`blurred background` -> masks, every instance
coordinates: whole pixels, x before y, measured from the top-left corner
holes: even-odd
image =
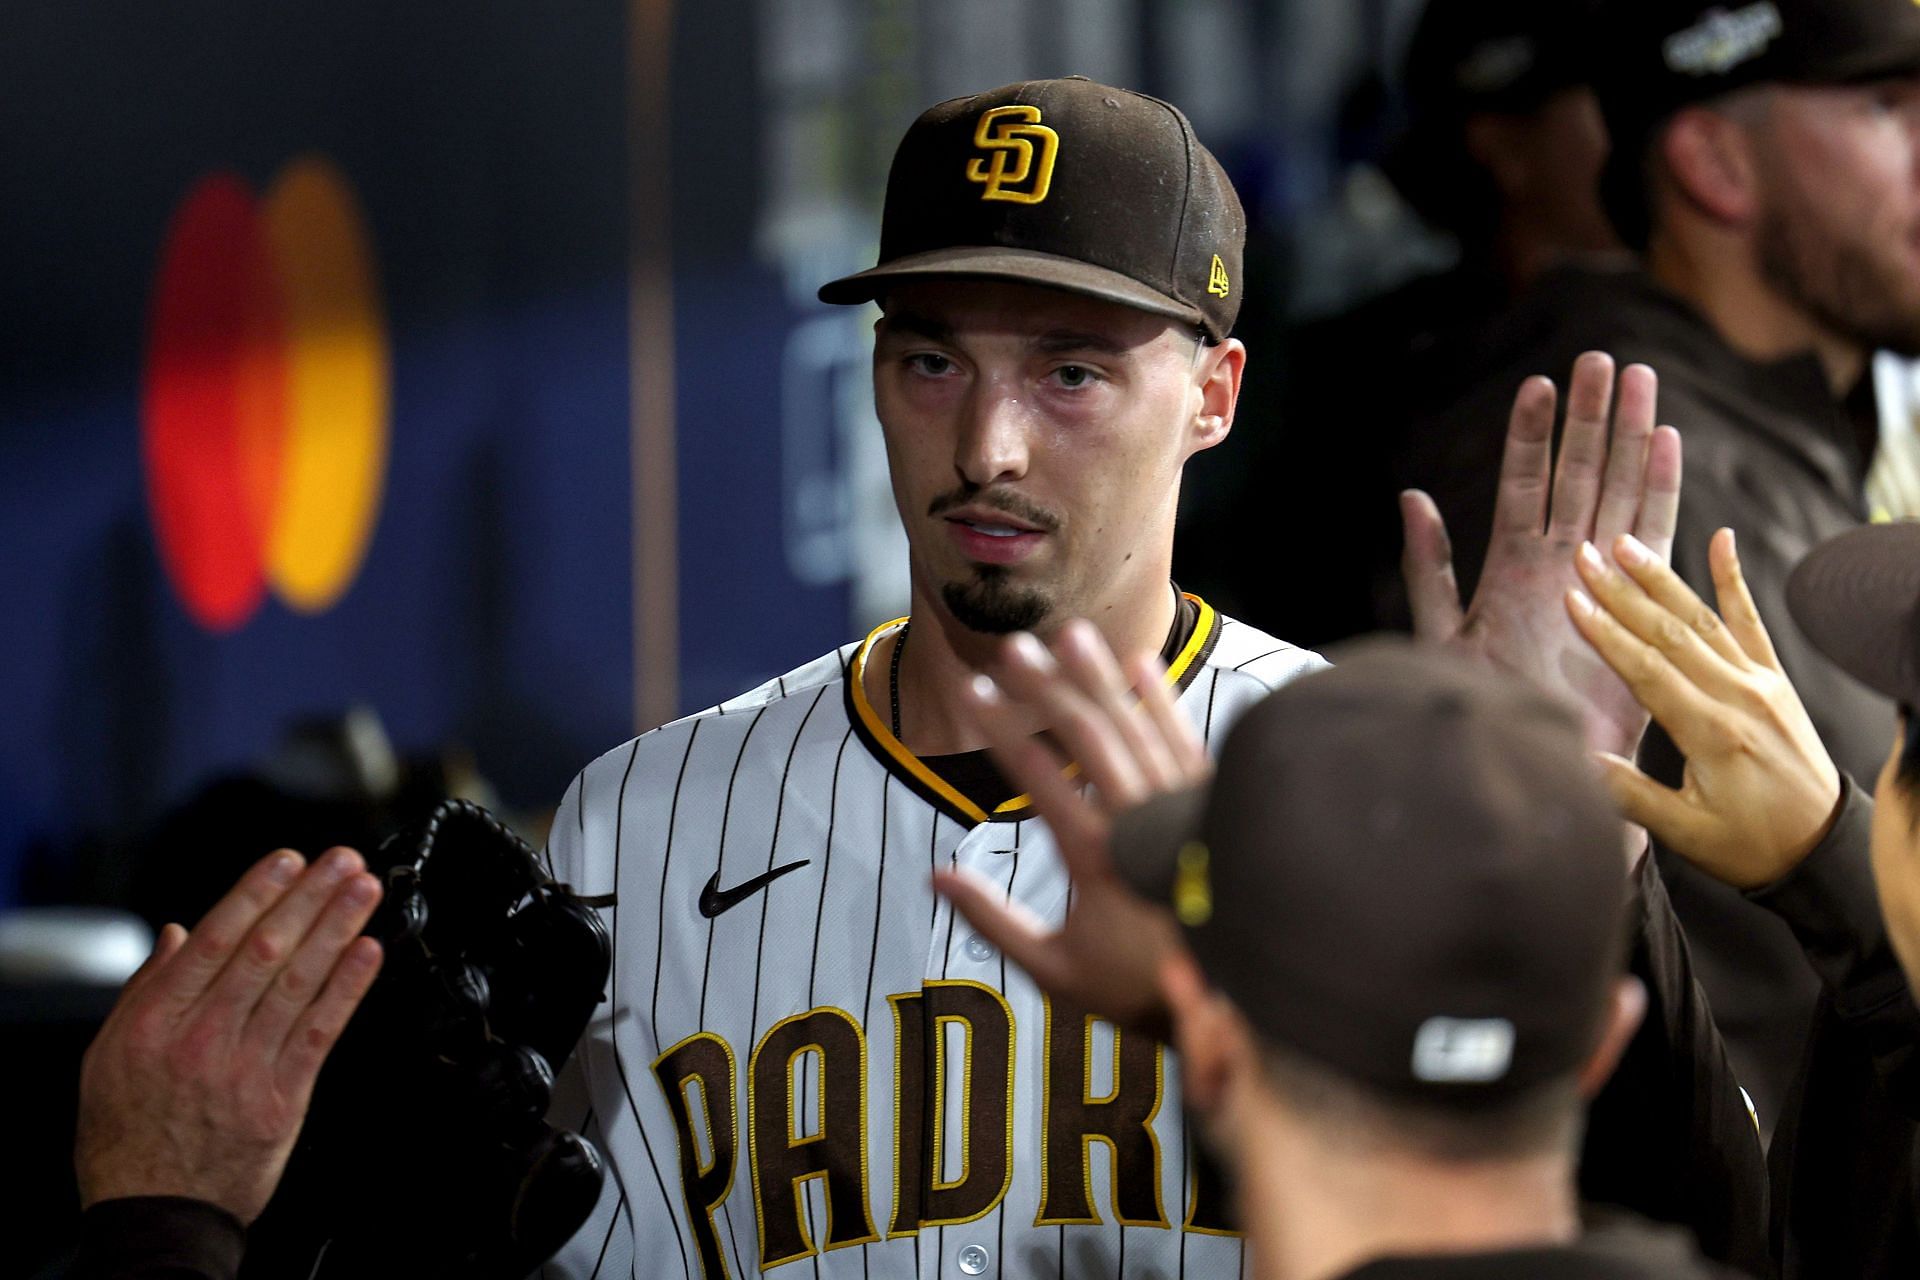
[[[1232,170],[1257,226],[1245,329],[1337,307],[1446,256],[1368,165],[1395,112],[1390,76],[1418,0],[1317,4],[1280,0],[716,0],[690,7],[662,3],[257,5],[201,0],[181,6],[29,2],[9,6],[1,53],[0,204],[0,549],[5,667],[0,672],[0,904],[73,901],[123,889],[118,849],[202,786],[236,771],[322,769],[323,740],[386,739],[392,771],[429,757],[487,780],[507,807],[537,817],[585,762],[651,724],[715,702],[862,632],[903,605],[906,573],[867,388],[870,315],[815,303],[818,282],[872,261],[886,165],[903,127],[931,101],[1023,77],[1078,72],[1173,99]]]
[[[640,730],[755,685],[903,610],[906,571],[868,391],[869,314],[816,303],[819,282],[873,261],[885,171],[898,135],[930,102],[1021,78],[1080,73],[1175,101],[1231,171],[1254,222],[1241,334],[1254,352],[1236,441],[1189,471],[1198,547],[1250,450],[1273,449],[1286,369],[1280,334],[1453,260],[1459,245],[1416,219],[1377,167],[1406,110],[1398,69],[1420,0],[573,0],[572,4],[19,0],[7,6],[0,56],[0,950],[0,1009],[27,1095],[69,1102],[79,1048],[160,922],[191,919],[267,848],[373,840],[446,794],[474,795],[512,817],[534,841],[572,774]],[[71,1115],[51,1105],[25,1137],[32,1169],[64,1170]],[[54,1175],[10,1216],[56,1242],[72,1192]]]

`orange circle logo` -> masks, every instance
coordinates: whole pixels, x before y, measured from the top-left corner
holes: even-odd
[[[301,156],[284,167],[262,200],[237,175],[216,172],[198,181],[177,208],[163,247],[150,314],[142,393],[142,433],[148,495],[163,566],[188,614],[209,631],[231,632],[253,617],[269,589],[290,608],[313,614],[333,606],[353,582],[366,555],[383,488],[388,444],[390,348],[371,246],[353,189],[337,167],[321,156]]]

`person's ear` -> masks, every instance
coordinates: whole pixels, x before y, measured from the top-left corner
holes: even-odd
[[[1229,338],[1216,345],[1201,347],[1199,358],[1199,381],[1196,387],[1197,401],[1190,440],[1192,452],[1198,452],[1215,446],[1224,441],[1231,430],[1246,359],[1246,348],[1238,339]]]
[[[1659,141],[1660,155],[1676,195],[1711,221],[1730,227],[1744,226],[1754,220],[1760,208],[1760,193],[1754,154],[1748,128],[1724,113],[1703,106],[1681,110],[1665,129]]]
[[[1599,1040],[1579,1074],[1579,1085],[1582,1099],[1590,1100],[1597,1096],[1612,1074],[1640,1026],[1645,1015],[1648,999],[1645,987],[1637,977],[1625,976],[1617,981],[1605,1015],[1605,1023]]]
[[[1517,140],[1515,122],[1509,117],[1482,112],[1468,117],[1463,128],[1463,141],[1469,156],[1486,172],[1504,200],[1512,201],[1525,192],[1529,184],[1528,162]]]

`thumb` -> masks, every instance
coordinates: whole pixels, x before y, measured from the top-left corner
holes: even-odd
[[[1655,781],[1623,757],[1604,752],[1595,752],[1594,757],[1602,772],[1602,780],[1626,820],[1644,828],[1657,841],[1688,857],[1697,845],[1698,813],[1679,793]]]
[[[1399,495],[1404,537],[1401,570],[1411,609],[1415,635],[1423,640],[1441,643],[1452,639],[1461,629],[1464,618],[1445,522],[1431,496],[1414,488]]]

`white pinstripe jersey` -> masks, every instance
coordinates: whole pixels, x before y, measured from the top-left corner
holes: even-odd
[[[1241,1240],[1221,1229],[1224,1193],[1187,1141],[1173,1056],[1149,1040],[1051,1002],[932,893],[928,873],[939,865],[972,867],[1051,924],[1064,918],[1070,887],[1046,828],[1019,797],[987,815],[905,750],[865,698],[858,672],[885,628],[735,700],[653,731],[593,762],[573,784],[559,809],[548,850],[556,877],[587,894],[618,894],[603,916],[616,944],[610,992],[566,1074],[554,1119],[582,1128],[607,1156],[611,1174],[596,1213],[545,1274],[585,1277],[955,1277],[1212,1277],[1242,1272]],[[1193,636],[1169,672],[1182,686],[1180,705],[1211,743],[1258,697],[1324,661],[1201,605]]]

